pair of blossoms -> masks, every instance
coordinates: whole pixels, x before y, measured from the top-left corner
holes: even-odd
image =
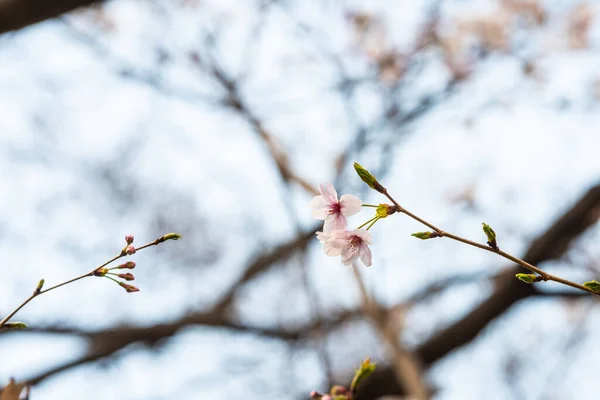
[[[319,186],[320,195],[314,196],[309,205],[312,209],[312,217],[319,220],[324,220],[323,231],[317,232],[317,238],[322,243],[325,254],[332,257],[341,256],[341,260],[344,265],[351,265],[355,260],[360,259],[365,266],[372,266],[372,254],[369,246],[372,241],[371,236],[368,230],[372,224],[364,230],[360,228],[377,219],[371,220],[352,231],[348,231],[346,218],[359,212],[363,205],[362,201],[354,195],[345,194],[338,200],[337,191],[330,182]]]

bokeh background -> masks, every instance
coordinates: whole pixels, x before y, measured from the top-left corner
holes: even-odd
[[[55,6],[23,0],[2,0],[0,6],[0,315],[5,316],[29,295],[41,277],[49,286],[83,273],[118,253],[130,232],[138,246],[172,230],[185,238],[134,254],[137,293],[130,294],[106,279],[86,279],[35,299],[13,319],[27,323],[30,329],[0,333],[0,386],[14,379],[33,382],[29,399],[307,399],[311,390],[327,391],[333,383],[347,384],[362,359],[369,356],[379,365],[357,399],[405,398],[404,362],[411,363],[434,399],[596,399],[600,352],[596,339],[600,313],[596,298],[553,283],[523,284],[513,277],[520,269],[497,256],[447,240],[419,241],[409,235],[424,228],[406,217],[394,215],[373,227],[373,266],[352,268],[324,255],[307,205],[319,183],[334,182],[340,194],[353,193],[369,204],[386,200],[359,181],[351,166],[356,160],[376,174],[403,206],[450,232],[483,242],[482,220],[494,227],[501,248],[556,274],[580,282],[600,277],[600,160],[600,28],[600,1],[483,0],[172,0],[54,1]],[[372,217],[368,208],[349,220],[356,227]],[[364,293],[372,300],[365,308]]]

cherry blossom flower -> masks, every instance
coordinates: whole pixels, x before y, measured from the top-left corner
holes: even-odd
[[[341,256],[342,263],[346,265],[352,264],[356,259],[360,258],[364,265],[368,266],[372,266],[372,254],[368,245],[371,244],[371,235],[366,229],[357,229],[353,231],[336,230],[329,232],[317,232],[317,237],[320,242],[324,244],[324,251],[327,256]]]
[[[312,215],[314,219],[324,220],[323,232],[327,232],[337,230],[345,230],[347,225],[346,217],[353,215],[360,211],[363,202],[355,196],[347,194],[342,195],[339,201],[337,193],[334,187],[331,183],[327,183],[319,187],[321,195],[315,196],[310,203],[310,207],[313,208]]]

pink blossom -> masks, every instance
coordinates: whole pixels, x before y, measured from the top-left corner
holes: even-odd
[[[335,230],[345,230],[347,225],[346,217],[353,215],[359,212],[362,206],[362,201],[355,196],[347,194],[342,195],[339,201],[337,193],[334,187],[331,183],[327,183],[319,187],[321,195],[315,196],[310,203],[310,207],[313,209],[312,214],[313,218],[326,221],[324,223],[323,232],[327,232]]]
[[[358,257],[367,266],[372,266],[372,254],[368,245],[371,244],[371,235],[366,229],[359,229],[352,231],[347,231],[337,230],[329,232],[317,232],[317,237],[320,242],[324,244],[324,251],[327,256],[341,256],[342,263],[346,265],[351,265]]]

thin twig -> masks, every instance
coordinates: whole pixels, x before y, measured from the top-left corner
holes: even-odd
[[[446,237],[486,251],[497,254],[515,263],[540,276],[543,281],[553,281],[559,283],[599,296],[600,294],[580,284],[551,274],[523,260],[497,248],[482,244],[442,230],[431,223],[416,215],[401,206],[388,192],[384,187],[381,192],[394,204],[397,212],[402,213],[419,222],[431,229],[440,237]]]
[[[127,254],[124,248],[120,253],[120,254],[116,256],[90,271],[84,274],[43,290],[36,289],[33,293],[14,310],[0,321],[0,330],[9,322],[12,317],[16,314],[32,300],[37,297],[43,294],[58,288],[85,278],[93,276],[95,272],[117,260],[127,255]],[[136,252],[152,246],[157,245],[165,241],[164,236],[161,236],[155,240],[137,248]]]

